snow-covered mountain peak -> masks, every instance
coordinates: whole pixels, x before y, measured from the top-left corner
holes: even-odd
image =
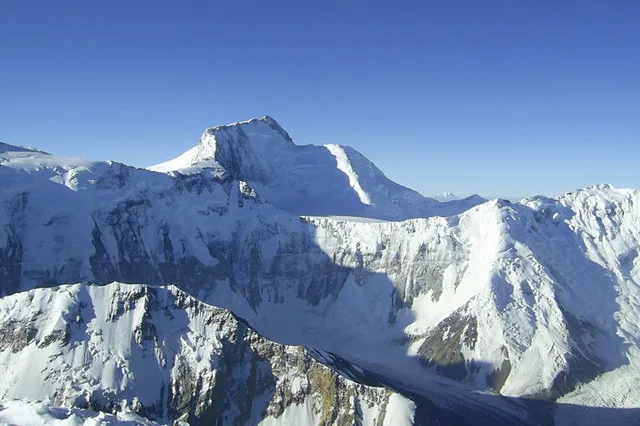
[[[260,118],[256,118],[224,125],[220,125],[208,128],[205,132],[211,135],[233,132],[241,132],[260,133],[265,135],[269,135],[273,132],[280,134],[283,138],[293,144],[293,141],[287,132],[281,127],[277,121],[268,115],[267,115]]]
[[[178,157],[163,163],[152,166],[148,169],[159,172],[179,172],[183,174],[189,174],[198,173],[206,169],[212,170],[217,176],[231,175],[242,179],[246,177],[244,172],[253,170],[264,167],[264,163],[271,163],[292,147],[294,143],[288,133],[272,118],[268,116],[260,118],[207,128],[203,133],[198,144]],[[257,174],[265,174],[262,170]]]
[[[48,154],[46,153],[38,150],[32,147],[28,147],[17,145],[13,145],[1,142],[0,143],[0,153],[15,152],[37,152],[43,154]]]
[[[150,167],[154,171],[167,173],[194,174],[207,171],[221,178],[229,176],[237,180],[247,182],[262,197],[282,209],[295,214],[315,216],[335,215],[397,220],[418,217],[457,214],[486,200],[468,199],[440,204],[390,180],[370,160],[353,148],[336,144],[318,145],[296,145],[286,131],[272,117],[266,116],[261,118],[210,128],[204,132],[198,144],[175,159]]]
[[[457,195],[450,191],[445,191],[438,193],[431,197],[434,199],[442,202],[447,201],[458,200],[459,198]]]

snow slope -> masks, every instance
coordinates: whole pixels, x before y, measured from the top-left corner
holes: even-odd
[[[391,181],[372,163],[357,151],[349,147],[332,144],[322,146],[306,145],[295,145],[289,135],[270,116],[243,122],[210,128],[205,131],[198,145],[173,160],[148,168],[160,172],[176,172],[184,174],[200,173],[204,170],[217,176],[229,175],[236,179],[248,182],[260,195],[277,206],[293,214],[316,215],[342,215],[368,217],[384,219],[401,219],[458,213],[485,200],[476,196],[464,200],[439,203]]]
[[[148,420],[129,412],[121,412],[115,415],[75,408],[56,407],[40,401],[16,400],[11,400],[0,403],[0,424],[5,425],[34,426],[155,426],[160,424]]]

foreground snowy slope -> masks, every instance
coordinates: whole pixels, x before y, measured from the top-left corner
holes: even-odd
[[[428,400],[449,411],[466,413],[463,418],[472,424],[549,424],[555,416],[558,424],[633,424],[640,395],[634,383],[640,379],[639,336],[640,191],[597,186],[554,198],[539,197],[515,203],[495,199],[453,216],[413,219],[401,222],[292,215],[263,200],[261,192],[229,172],[211,173],[211,169],[174,174],[156,173],[119,164],[60,158],[33,151],[7,151],[0,155],[0,287],[4,295],[71,282],[106,284],[114,281],[160,285],[174,284],[198,300],[230,310],[267,338],[285,344],[304,345],[313,355],[352,379],[389,386],[419,402]],[[524,398],[549,402],[539,406]],[[248,125],[265,126],[264,119]]]
[[[244,122],[210,128],[203,133],[199,144],[175,159],[150,167],[151,170],[187,174],[199,173],[205,170],[218,176],[228,175],[236,179],[248,182],[264,198],[286,211],[296,214],[359,216],[394,220],[437,215],[449,215],[461,212],[486,200],[478,196],[442,203],[424,197],[416,192],[391,181],[372,163],[357,151],[349,147],[332,144],[322,146],[310,145],[295,145],[288,133],[270,116]]]
[[[40,401],[18,400],[10,400],[0,403],[0,425],[37,426],[158,426],[162,423],[150,421],[130,412],[120,412],[115,415],[72,407],[58,407]],[[183,426],[179,423],[175,426]]]
[[[284,346],[268,341],[240,322],[228,311],[203,304],[175,288],[113,283],[102,287],[75,284],[57,288],[39,289],[0,299],[0,371],[4,372],[0,386],[0,401],[20,398],[51,401],[54,405],[87,409],[108,413],[129,412],[148,420],[171,423],[179,419],[190,424],[275,424],[286,423],[300,425],[333,424],[401,424],[399,418],[412,425],[413,403],[385,389],[367,387],[342,378],[310,357],[303,348]],[[68,420],[69,412],[64,419],[47,409],[47,413],[59,420]]]

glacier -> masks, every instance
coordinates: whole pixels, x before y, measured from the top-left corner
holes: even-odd
[[[640,412],[638,340],[640,336],[639,283],[640,191],[598,185],[551,198],[539,196],[516,202],[471,198],[440,203],[394,183],[356,150],[336,145],[298,146],[272,118],[264,118],[206,129],[199,144],[176,159],[144,170],[119,163],[59,157],[28,148],[0,147],[0,327],[3,345],[0,364],[14,375],[0,391],[0,401],[49,400],[52,405],[108,413],[131,412],[152,421],[187,421],[194,424],[214,418],[244,424],[348,424],[354,414],[363,425],[387,422],[462,424],[633,424]],[[273,347],[263,361],[276,374],[268,388],[275,394],[313,389],[295,402],[253,392],[252,398],[220,396],[202,384],[225,371],[247,371],[219,354],[240,327],[261,345],[243,346],[243,360],[261,356],[259,347]],[[253,401],[240,408],[231,403],[210,417],[200,415],[225,400]],[[170,383],[191,386],[200,382],[198,392],[183,396]],[[323,371],[315,380],[295,369],[302,358],[308,371]],[[331,387],[313,390],[328,374]],[[189,371],[173,372],[181,362],[189,364]],[[220,335],[220,324],[231,324],[229,333]],[[326,416],[332,394],[336,409]],[[125,310],[118,319],[107,312]],[[380,407],[393,407],[385,418]]]

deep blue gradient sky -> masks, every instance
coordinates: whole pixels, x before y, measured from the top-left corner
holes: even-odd
[[[0,1],[0,141],[29,145],[58,154],[117,160],[142,167],[172,158],[196,144],[204,127],[271,114],[299,144],[332,142],[353,146],[374,161],[390,178],[429,195],[446,189],[463,194],[512,197],[542,193],[550,195],[601,182],[640,189],[640,1],[577,1],[451,0],[403,2],[127,1],[40,1],[6,0]]]

